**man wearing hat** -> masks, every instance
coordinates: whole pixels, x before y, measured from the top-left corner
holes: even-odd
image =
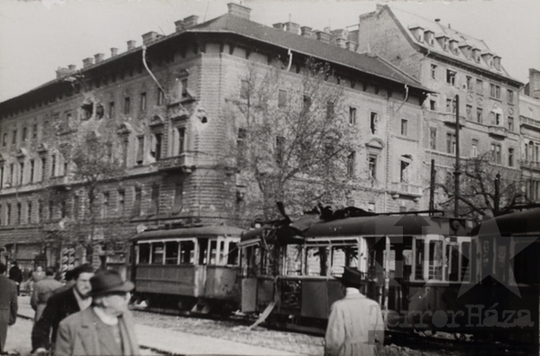
[[[54,279],[54,275],[55,271],[53,267],[48,267],[46,270],[46,277],[34,285],[34,289],[31,298],[30,303],[32,307],[36,312],[34,320],[37,322],[40,318],[46,306],[48,299],[53,295],[55,290],[63,286],[59,281]]]
[[[68,316],[85,309],[91,305],[92,301],[90,294],[91,288],[90,279],[94,274],[94,270],[90,265],[86,264],[77,267],[73,269],[72,276],[75,282],[72,288],[53,295],[49,298],[41,317],[34,325],[32,332],[32,348],[37,353],[45,353],[54,343],[60,322]]]
[[[123,355],[140,355],[138,344],[133,326],[133,318],[128,309],[128,304],[130,296],[130,291],[135,287],[131,281],[123,281],[120,275],[113,271],[107,271],[91,278],[92,292],[92,307],[70,316],[60,323],[56,341],[55,356],[88,355],[108,355],[112,356]]]
[[[362,282],[362,274],[355,268],[345,267],[342,277],[338,278],[345,289],[345,297],[332,304],[325,337],[325,356],[332,356],[358,355],[367,356],[376,355],[376,344],[382,345],[384,341],[384,324],[380,307],[377,302],[367,298],[359,292]]]

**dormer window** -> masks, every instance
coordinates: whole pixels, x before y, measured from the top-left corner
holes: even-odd
[[[424,38],[424,32],[423,28],[416,25],[413,26],[409,28],[416,39],[417,41],[422,42],[423,42]]]
[[[472,47],[468,45],[463,45],[458,47],[461,48],[462,53],[464,54],[465,58],[470,59],[471,59],[471,51]]]
[[[480,49],[476,48],[474,48],[473,51],[473,58],[478,64],[480,61]]]
[[[481,56],[485,61],[488,66],[491,67],[493,66],[493,55],[490,53],[483,53]]]
[[[453,39],[451,40],[450,41],[450,49],[452,52],[453,53],[457,55],[459,54],[458,41]]]
[[[433,47],[434,45],[434,34],[433,32],[428,30],[424,32],[424,37],[426,44],[427,42],[429,46]]]
[[[438,41],[440,45],[444,51],[448,51],[448,42],[449,38],[445,35],[439,35],[437,38]]]

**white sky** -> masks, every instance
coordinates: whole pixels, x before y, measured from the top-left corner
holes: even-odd
[[[141,35],[150,31],[169,34],[175,31],[174,21],[192,15],[199,15],[199,23],[227,13],[226,3],[237,0],[59,0],[27,1],[0,0],[0,101],[19,95],[55,78],[55,70],[73,63],[82,68],[82,59],[93,56],[97,53],[105,53],[105,58],[110,57],[110,47],[118,47],[120,52],[125,52],[127,40],[136,40],[138,46],[142,44]],[[361,0],[351,1],[276,1],[246,0],[242,3],[252,9],[251,20],[271,26],[273,23],[291,21],[320,30],[327,26],[336,29],[356,24],[360,14],[374,11],[377,3],[386,4],[414,13],[429,19],[440,18],[443,24],[450,24],[453,29],[485,41],[492,51],[502,57],[502,63],[510,75],[524,83],[528,81],[528,68],[540,68],[540,0],[502,0],[406,1],[402,0],[386,1]]]

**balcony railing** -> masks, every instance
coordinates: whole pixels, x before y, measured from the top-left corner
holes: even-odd
[[[453,126],[455,127],[456,123],[456,114],[454,113],[449,112],[447,113],[439,113],[440,117],[446,125]],[[461,114],[459,119],[460,129],[466,125],[466,118],[462,115]]]
[[[401,182],[393,182],[392,181],[390,189],[391,188],[392,195],[396,194],[400,195],[416,197],[421,197],[423,194],[423,190],[421,186],[419,186],[407,183]]]
[[[177,156],[163,158],[157,161],[158,165],[160,171],[181,170],[187,173],[189,173],[195,168],[194,157],[192,153],[185,152]]]
[[[500,137],[505,138],[508,136],[508,131],[505,127],[501,126],[494,125],[490,125],[488,128],[488,134],[492,136]]]
[[[529,160],[520,160],[520,166],[523,168],[533,169],[540,170],[540,162],[533,161]]]

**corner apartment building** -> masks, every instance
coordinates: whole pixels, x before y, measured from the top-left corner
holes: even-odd
[[[490,152],[493,164],[502,170],[519,171],[520,142],[519,115],[520,104],[519,91],[523,84],[512,78],[501,65],[501,58],[482,41],[452,29],[450,24],[445,25],[438,19],[429,20],[413,14],[384,5],[378,5],[376,11],[359,16],[358,30],[354,31],[357,39],[359,53],[371,53],[380,56],[411,75],[434,92],[425,100],[422,131],[422,142],[425,152],[423,158],[422,177],[429,180],[431,160],[436,162],[437,182],[442,183],[452,177],[451,173],[454,169],[456,142],[456,112],[455,98],[459,95],[460,157],[464,160]],[[424,199],[421,204],[426,208],[429,202]]]
[[[526,190],[527,197],[536,203],[540,202],[540,71],[532,68],[529,71],[529,83],[526,84],[519,96],[520,131],[522,136],[522,153],[520,163]]]
[[[101,53],[83,60],[83,68],[77,69],[74,65],[58,70],[56,79],[21,95],[0,103],[0,174],[0,246],[4,248],[4,257],[21,261],[24,268],[39,260],[54,265],[59,252],[42,242],[63,226],[63,221],[74,218],[67,212],[84,210],[84,197],[60,205],[39,200],[44,189],[77,189],[77,183],[72,176],[73,164],[61,155],[60,144],[75,137],[74,132],[112,130],[116,135],[114,150],[121,153],[126,175],[119,181],[103,182],[98,203],[108,209],[101,219],[102,223],[122,217],[128,219],[125,228],[132,231],[172,224],[220,224],[244,227],[251,223],[244,219],[241,203],[244,193],[238,182],[233,160],[222,162],[220,154],[237,141],[240,125],[225,114],[226,100],[237,94],[249,63],[264,67],[278,66],[292,83],[300,78],[300,72],[308,57],[323,61],[331,66],[335,74],[328,82],[344,87],[350,124],[360,126],[364,149],[354,157],[355,172],[368,172],[351,178],[352,195],[347,203],[375,211],[392,211],[417,207],[424,192],[416,175],[405,172],[421,170],[423,150],[421,146],[422,105],[428,91],[415,79],[381,58],[356,52],[356,45],[346,30],[318,31],[289,22],[269,27],[250,21],[250,8],[231,3],[227,14],[199,25],[197,15],[176,22],[176,32],[165,37],[153,31],[142,35],[143,45],[137,47],[135,41],[128,41],[125,53],[113,47],[109,58]],[[290,58],[292,70],[281,68],[283,58]]]

